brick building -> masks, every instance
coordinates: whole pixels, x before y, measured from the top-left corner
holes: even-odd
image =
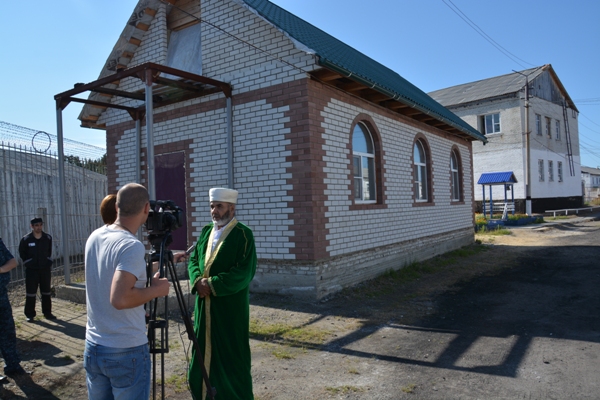
[[[255,233],[259,265],[251,290],[320,298],[388,271],[466,245],[473,241],[473,206],[472,141],[486,140],[483,135],[391,70],[266,0],[170,0],[170,6],[158,0],[140,0],[100,75],[101,79],[149,62],[184,70],[229,85],[231,94],[216,93],[155,108],[153,120],[156,197],[175,200],[186,212],[186,225],[175,232],[179,235],[171,248],[183,248],[195,242],[202,226],[209,222],[208,189],[217,186],[233,187],[240,192],[237,218],[251,227]],[[121,106],[140,104],[140,100],[116,96],[119,92],[142,93],[144,83],[132,76],[112,83],[112,91],[95,92],[79,117],[85,126],[106,129],[110,191],[139,178],[143,184],[148,179],[146,138],[142,135],[138,151],[136,124],[130,112],[100,105],[104,102]],[[141,153],[141,172],[136,166]],[[155,102],[165,100],[158,93]]]

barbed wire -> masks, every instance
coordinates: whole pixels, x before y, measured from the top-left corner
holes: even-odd
[[[6,122],[0,120],[0,142],[5,143],[9,143],[14,146],[19,147],[42,154],[58,154],[58,143],[57,136],[46,132],[24,127]],[[102,158],[107,151],[103,148],[65,138],[63,138],[63,149],[65,155],[72,155],[84,159],[96,160]]]

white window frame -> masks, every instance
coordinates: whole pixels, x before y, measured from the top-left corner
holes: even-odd
[[[543,159],[539,159],[538,162],[538,170],[539,180],[540,182],[544,182],[545,180],[545,174],[544,161]]]
[[[555,120],[555,139],[558,141],[562,140],[561,139],[561,128],[560,130],[561,121],[559,120]]]
[[[494,114],[489,114],[484,116],[484,131],[486,135],[496,134],[501,133],[501,124],[500,113],[492,113]],[[489,124],[491,127],[491,131],[488,131],[488,121],[489,120]]]
[[[367,204],[376,203],[375,161],[374,144],[371,133],[365,124],[358,122],[355,127],[353,134],[353,140],[356,133],[356,129],[360,129],[365,139],[369,141],[367,144],[367,152],[369,145],[374,153],[362,152],[355,150],[353,145],[353,163],[354,189],[354,199],[356,203]]]
[[[462,189],[460,177],[460,164],[458,155],[456,150],[452,150],[451,153],[450,165],[451,179],[451,200],[455,202],[462,200]]]
[[[545,117],[546,124],[545,125],[546,136],[549,138],[553,137],[552,136],[552,128],[551,130],[552,123],[552,119],[549,117]]]
[[[553,182],[554,180],[553,166],[553,162],[552,160],[548,160],[548,182]]]
[[[536,134],[540,136],[542,135],[542,128],[541,115],[539,114],[535,114],[536,118]]]
[[[421,140],[419,139],[415,141],[413,149],[413,184],[415,201],[420,202],[429,202],[429,186],[427,168],[427,155],[426,148]],[[416,154],[423,154],[423,160],[417,160]],[[421,152],[416,151],[420,147]]]

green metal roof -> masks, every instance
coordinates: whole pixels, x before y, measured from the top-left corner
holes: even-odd
[[[476,139],[487,142],[485,136],[398,74],[348,45],[312,25],[291,13],[266,0],[241,0],[259,15],[317,55],[319,64],[368,86],[394,99],[406,104],[447,124]]]

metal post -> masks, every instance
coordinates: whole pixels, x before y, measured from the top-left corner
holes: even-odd
[[[514,186],[515,185],[511,184],[511,199],[513,206],[512,213],[514,216],[515,211],[514,202]]]
[[[59,174],[60,200],[60,212],[63,255],[64,277],[65,283],[66,285],[70,284],[70,264],[69,241],[69,231],[67,227],[66,200],[66,190],[64,164],[63,134],[62,111],[59,101],[57,99],[57,128],[58,150]]]
[[[490,219],[493,219],[493,214],[494,210],[493,205],[493,195],[492,191],[493,189],[493,185],[489,185],[490,197]]]
[[[530,133],[529,110],[530,106],[529,101],[529,91],[528,76],[526,76],[525,96],[525,113],[526,155],[526,213],[529,217],[532,215],[531,192],[531,167],[530,144]]]
[[[229,188],[234,189],[234,171],[233,169],[234,163],[233,156],[234,158],[233,145],[233,138],[232,115],[232,101],[231,97],[227,97],[226,101],[227,123],[228,147],[228,184]]]
[[[516,73],[525,77],[526,78],[525,93],[525,124],[526,146],[526,161],[525,165],[526,171],[526,180],[525,184],[526,194],[526,214],[530,216],[532,215],[531,194],[531,169],[530,146],[530,133],[529,110],[530,106],[529,101],[529,91],[528,76],[520,72],[514,70],[512,71]],[[538,70],[536,69],[530,73],[530,74]]]
[[[148,170],[147,183],[147,187],[149,194],[151,200],[156,200],[155,177],[154,143],[153,142],[153,90],[152,86],[153,82],[152,77],[152,70],[146,70],[145,83],[145,95],[146,117],[146,134],[147,148],[146,153]]]
[[[136,183],[141,183],[141,119],[136,116],[135,125],[136,123],[135,138],[135,151],[137,155],[136,160]]]
[[[484,218],[486,218],[486,203],[485,188],[485,184],[483,184],[482,187],[483,198],[482,202],[483,214]]]

